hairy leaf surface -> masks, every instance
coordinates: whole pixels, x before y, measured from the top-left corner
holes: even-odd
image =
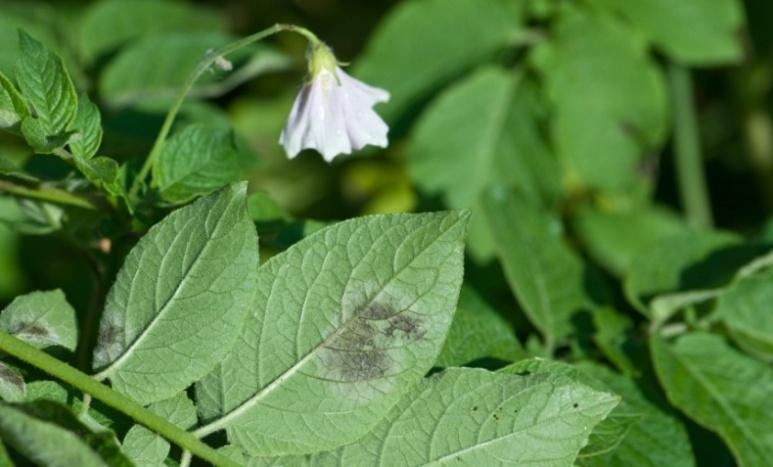
[[[99,341],[94,353],[95,366],[102,369],[100,376],[109,378],[115,388],[146,404],[170,397],[205,375],[228,354],[239,333],[248,310],[254,306],[255,277],[258,260],[256,232],[247,214],[245,201],[246,183],[229,186],[173,213],[152,228],[129,253],[114,285],[110,291],[100,326]]]
[[[592,430],[619,402],[619,398],[612,394],[597,391],[565,377],[548,375],[522,376],[493,373],[484,370],[467,368],[452,368],[426,379],[404,398],[370,434],[358,442],[335,451],[310,457],[309,464],[314,466],[343,465],[403,465],[407,466],[450,465],[478,466],[489,465],[542,465],[554,467],[573,465],[578,452],[585,445]]]
[[[468,212],[374,216],[349,220],[318,231],[260,267],[258,304],[244,326],[239,341],[229,356],[214,372],[197,385],[197,398],[201,417],[215,421],[204,432],[226,427],[229,440],[254,455],[300,454],[335,448],[365,435],[430,368],[441,348],[453,316],[462,280],[463,241]]]

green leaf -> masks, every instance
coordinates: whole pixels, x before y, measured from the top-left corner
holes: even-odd
[[[78,104],[75,88],[60,58],[36,40],[20,30],[19,39],[22,53],[17,62],[16,77],[19,86],[36,117],[28,116],[22,122],[22,130],[29,143],[41,152],[48,152],[63,145],[70,126],[76,116]]]
[[[421,189],[442,195],[448,206],[455,208],[470,208],[477,204],[485,188],[491,184],[501,184],[517,188],[532,199],[548,201],[555,198],[560,188],[560,166],[541,135],[539,116],[541,109],[536,86],[521,74],[514,74],[498,68],[484,67],[452,87],[431,104],[418,123],[410,144],[408,163],[411,177]],[[469,246],[482,260],[493,255],[493,251],[487,252],[476,227],[472,226]],[[470,220],[486,229],[484,220],[474,217]]]
[[[208,52],[230,42],[235,39],[222,33],[168,34],[151,36],[123,50],[106,68],[99,81],[100,94],[108,105],[115,107],[139,104],[152,110],[166,109],[179,93],[181,88],[200,61],[204,59]],[[235,71],[229,72],[214,68],[199,79],[188,97],[216,97],[226,93],[240,84],[261,74],[287,68],[291,62],[287,57],[266,46],[254,45],[231,54],[228,58],[236,63]]]
[[[649,316],[648,304],[655,296],[668,293],[700,289],[708,289],[723,285],[733,277],[737,269],[753,258],[749,252],[744,251],[737,236],[728,233],[707,231],[689,231],[666,237],[642,249],[632,260],[624,279],[624,291],[630,303]]]
[[[79,158],[75,158],[75,163],[78,168],[88,180],[96,186],[115,196],[119,196],[125,193],[124,178],[124,167],[119,166],[115,160],[104,156],[99,156],[86,160]]]
[[[10,404],[0,403],[0,438],[12,448],[37,465],[68,467],[66,466],[100,467],[107,465],[118,467],[131,467],[132,465],[121,452],[111,432],[96,433],[90,430],[77,419],[70,409],[56,402],[45,400],[21,404]]]
[[[58,289],[44,292],[38,291],[17,297],[0,314],[0,328],[20,339],[38,348],[44,348],[57,345],[74,351],[77,344],[77,328],[74,310],[67,301],[63,292]]]
[[[577,313],[590,308],[591,302],[586,286],[583,261],[564,242],[559,222],[517,193],[498,190],[489,193],[484,204],[485,213],[496,242],[498,254],[511,288],[529,319],[543,334],[549,347],[561,343],[575,331],[572,320]]]
[[[152,228],[129,253],[108,296],[100,327],[99,340],[94,352],[94,366],[102,369],[98,377],[109,378],[114,388],[143,403],[149,403],[171,397],[207,373],[228,354],[238,335],[248,310],[252,307],[255,290],[255,273],[258,262],[257,234],[245,211],[246,184],[240,183],[223,189],[190,205],[173,212]]]
[[[636,255],[657,240],[683,232],[688,228],[682,220],[670,211],[656,206],[645,205],[626,210],[608,211],[585,206],[578,211],[573,221],[577,232],[589,252],[596,261],[617,275],[622,276]]]
[[[25,101],[11,81],[4,75],[0,72],[0,128],[11,128],[16,126],[25,118],[29,115],[29,110]]]
[[[533,50],[532,60],[542,77],[547,92],[555,107],[551,130],[556,150],[568,171],[567,183],[572,187],[586,187],[618,192],[631,196],[639,191],[646,180],[642,172],[643,159],[663,142],[668,127],[667,98],[663,76],[648,54],[643,42],[610,16],[581,9],[570,4],[564,8],[549,39]]]
[[[145,467],[156,466],[162,466],[170,451],[170,445],[166,440],[146,428],[136,424],[129,430],[124,439],[123,446],[123,451],[136,465]],[[147,408],[184,429],[190,429],[196,422],[196,410],[192,402],[183,392],[172,398],[152,404]]]
[[[355,76],[371,84],[387,89],[391,94],[391,101],[378,110],[389,121],[394,121],[404,112],[428,97],[438,87],[476,65],[487,61],[495,56],[495,52],[506,47],[516,36],[520,28],[521,18],[515,9],[500,0],[418,0],[400,3],[386,18],[382,23],[354,68]]]
[[[194,124],[173,135],[164,145],[153,168],[154,181],[164,199],[171,202],[182,203],[200,195],[209,193],[237,179],[241,171],[240,153],[235,144],[232,131],[212,128],[201,124]]]
[[[22,374],[15,368],[1,361],[0,362],[0,400],[11,402],[18,402],[24,400],[26,393],[26,385]]]
[[[747,277],[734,284],[723,294],[719,298],[716,309],[716,314],[724,323],[736,343],[750,353],[769,361],[773,359],[773,316],[770,312],[770,305],[773,301],[773,270],[769,269],[757,275]]]
[[[610,414],[610,418],[625,404],[630,412],[637,414],[636,420],[627,428],[624,438],[611,451],[589,456],[587,450],[582,452],[577,465],[587,467],[604,466],[609,467],[652,466],[687,467],[695,465],[687,432],[679,420],[648,400],[648,396],[631,379],[613,372],[601,365],[589,363],[581,363],[576,367],[585,374],[599,381],[604,389],[622,396],[623,402]]]
[[[675,2],[668,0],[640,0],[633,2],[622,0],[594,0],[599,4],[609,8],[629,21],[659,48],[675,60],[687,65],[718,65],[739,62],[743,56],[742,32],[746,29],[742,2],[735,0],[682,0]]]
[[[241,337],[228,358],[196,387],[200,417],[212,421],[204,433],[226,427],[229,441],[253,455],[300,454],[335,448],[365,435],[430,368],[439,353],[453,317],[462,280],[464,234],[469,212],[372,216],[345,221],[318,231],[266,262],[258,271],[258,307],[243,327]]]
[[[770,396],[770,391],[773,386],[773,370],[769,365],[746,356],[728,346],[720,336],[702,333],[693,333],[682,336],[672,345],[655,335],[650,338],[650,346],[656,371],[670,401],[687,415],[706,428],[717,433],[729,447],[741,467],[766,466],[773,457],[773,433],[770,429],[770,418],[773,413],[773,400]]]
[[[461,290],[458,307],[447,338],[435,365],[439,367],[447,367],[460,366],[485,357],[491,357],[506,361],[515,361],[526,356],[513,332],[511,325],[493,309],[471,287],[463,286]]]
[[[586,444],[591,430],[619,403],[619,398],[611,394],[600,392],[566,378],[543,375],[522,377],[468,368],[453,368],[428,378],[407,395],[368,436],[331,454],[323,454],[312,458],[311,465],[466,465],[473,466],[496,465],[532,465],[571,466],[580,449]]]
[[[71,151],[74,157],[83,160],[90,160],[95,156],[101,144],[103,133],[101,122],[101,116],[98,108],[84,93],[78,101],[78,107],[77,114],[72,129],[75,133],[71,137],[68,143]]]
[[[640,410],[630,404],[627,400],[623,399],[606,417],[595,426],[580,454],[581,457],[595,457],[611,451],[617,448],[630,430],[632,426],[640,420],[642,415]],[[598,391],[611,392],[610,388],[601,381],[589,374],[580,370],[577,366],[561,362],[539,358],[534,358],[520,361],[500,369],[497,373],[525,376],[548,376],[552,378],[563,377]]]
[[[182,1],[136,0],[129,2],[122,0],[105,0],[94,3],[86,12],[80,26],[80,45],[81,53],[87,60],[92,61],[102,55],[130,41],[160,33],[179,32],[203,32],[222,31],[225,26],[223,18],[215,12],[199,5],[194,6]]]

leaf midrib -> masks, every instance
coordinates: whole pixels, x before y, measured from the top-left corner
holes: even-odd
[[[187,281],[189,275],[199,263],[199,261],[204,253],[210,247],[209,243],[219,230],[223,219],[230,206],[234,201],[233,197],[228,202],[220,214],[220,218],[211,232],[207,241],[197,253],[195,257],[176,286],[173,292],[170,296],[140,334],[134,340],[124,351],[120,357],[114,361],[97,375],[98,379],[109,377],[127,361],[133,354],[134,349],[142,342],[160,320],[169,306],[173,303]],[[140,270],[139,264],[136,273]],[[210,211],[207,216],[212,213]],[[126,306],[130,306],[128,302]]]
[[[272,392],[297,373],[309,360],[315,356],[317,351],[333,340],[348,328],[349,324],[359,316],[353,314],[351,318],[345,321],[332,333],[312,348],[299,360],[293,365],[285,370],[248,399],[243,402],[218,419],[196,431],[200,434],[206,432],[212,427],[223,428],[249,410],[263,398]],[[429,249],[436,244],[438,239],[449,232],[463,220],[458,215],[453,224],[449,225],[442,234],[438,236],[436,240],[431,242],[420,251],[405,265],[393,274],[391,278],[372,296],[365,306],[372,304],[390,283]],[[277,282],[273,280],[272,287]],[[267,262],[263,267],[269,266]]]

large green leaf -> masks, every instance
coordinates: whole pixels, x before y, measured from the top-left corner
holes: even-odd
[[[566,4],[559,17],[553,33],[549,39],[535,49],[532,59],[544,80],[546,90],[555,105],[555,114],[551,124],[556,149],[567,168],[569,186],[585,186],[628,194],[633,188],[635,194],[645,180],[642,169],[645,156],[662,144],[667,128],[667,99],[663,77],[647,52],[643,42],[612,17]]]
[[[436,87],[443,84],[471,67],[494,57],[496,51],[503,48],[514,39],[520,28],[521,19],[518,11],[500,0],[418,0],[400,3],[386,18],[377,30],[355,67],[354,72],[357,77],[371,84],[382,87],[391,93],[391,101],[378,110],[389,121],[395,120],[412,105],[418,104],[432,93]]]
[[[734,0],[680,0],[676,2],[669,0],[594,0],[624,17],[640,30],[661,49],[674,59],[688,65],[716,65],[739,61],[743,55],[743,46],[741,33],[744,27],[744,17],[742,1]]]
[[[514,74],[498,68],[485,67],[455,85],[433,102],[421,118],[411,140],[408,159],[410,173],[417,186],[431,193],[441,193],[448,206],[456,208],[474,208],[490,183],[516,187],[532,199],[549,201],[554,199],[559,190],[560,170],[558,163],[541,134],[539,116],[541,108],[536,86],[521,74]],[[490,234],[482,217],[474,216],[471,221],[469,249],[482,260],[494,255],[493,248],[488,248]]]
[[[511,288],[529,319],[543,334],[549,347],[562,342],[574,331],[573,318],[580,312],[589,310],[591,304],[583,262],[569,247],[563,239],[560,223],[534,204],[515,192],[496,190],[488,194],[485,203],[485,213],[495,240],[499,257]]]
[[[258,263],[257,235],[246,211],[246,184],[240,183],[223,189],[172,213],[151,229],[130,252],[109,294],[100,326],[99,340],[94,352],[95,368],[102,368],[99,377],[108,377],[115,388],[141,402],[148,403],[171,397],[207,373],[227,355],[237,338],[249,309],[254,306],[256,268]]]
[[[640,250],[631,261],[624,279],[624,290],[629,301],[640,310],[649,314],[648,305],[652,298],[661,294],[699,289],[707,289],[723,285],[731,279],[738,268],[753,258],[750,252],[741,247],[738,237],[728,233],[708,231],[688,231],[657,240]]]
[[[101,94],[107,104],[116,107],[136,104],[152,110],[165,109],[177,97],[181,88],[198,63],[204,59],[209,50],[218,48],[233,40],[230,36],[219,33],[209,32],[205,33],[181,33],[157,35],[142,40],[122,51],[106,68],[100,78],[99,86]],[[190,94],[191,97],[216,97],[259,74],[285,68],[291,63],[285,56],[265,46],[255,45],[233,54],[229,59],[248,62],[230,73],[214,68],[199,79]]]
[[[614,448],[606,452],[591,453],[583,451],[578,461],[578,465],[588,467],[612,467],[649,466],[690,467],[695,465],[689,440],[685,428],[679,420],[648,400],[647,396],[636,384],[634,380],[613,372],[598,364],[582,363],[577,366],[580,371],[602,383],[603,387],[593,387],[616,393],[623,398],[623,402],[610,414],[610,418],[624,405],[628,406],[628,411],[637,413],[637,418],[627,429],[624,436]]]
[[[312,457],[311,465],[403,465],[407,466],[442,465],[484,466],[489,465],[542,465],[554,467],[573,465],[579,450],[585,445],[592,430],[619,403],[619,398],[612,394],[597,391],[564,377],[547,375],[523,376],[493,373],[477,369],[449,369],[426,380],[405,397],[367,437],[332,454],[324,454]]]
[[[57,467],[86,466],[102,467],[106,465],[117,467],[132,467],[131,463],[121,452],[112,432],[94,432],[79,421],[69,408],[59,403],[47,400],[38,401],[21,404],[10,404],[0,403],[0,437],[3,441],[27,459],[38,465]]]
[[[45,292],[38,291],[19,296],[0,313],[0,329],[5,331],[26,342],[39,348],[43,348],[57,345],[74,351],[77,343],[77,331],[75,312],[71,305],[67,302],[63,292],[59,289]]]
[[[703,426],[719,434],[731,450],[740,466],[751,467],[767,465],[773,457],[773,433],[770,429],[770,421],[773,414],[773,400],[770,396],[773,385],[773,370],[769,365],[751,358],[728,346],[720,336],[702,333],[693,333],[682,336],[673,344],[668,343],[658,336],[653,336],[649,341],[656,371],[670,401],[690,417]]]
[[[640,420],[642,415],[641,410],[623,398],[620,403],[609,412],[606,417],[595,426],[579,456],[583,458],[600,456],[617,448],[629,432],[632,426]],[[519,361],[501,369],[497,373],[525,376],[529,375],[536,376],[564,377],[598,391],[611,392],[611,390],[605,383],[586,372],[580,370],[579,367],[562,362],[538,358],[533,358]]]
[[[167,0],[133,0],[129,2],[122,0],[103,0],[93,4],[84,15],[79,29],[80,35],[80,53],[88,60],[92,60],[132,40],[160,33],[179,32],[215,32],[224,30],[223,18],[213,11],[181,1]]]
[[[158,188],[163,198],[171,202],[184,202],[198,195],[209,193],[237,179],[241,171],[240,154],[235,145],[232,132],[228,130],[211,128],[202,124],[193,124],[171,137],[164,145],[153,168],[154,183]]]
[[[770,311],[770,306],[773,301],[773,270],[768,269],[760,274],[744,278],[736,283],[732,287],[719,297],[716,310],[717,316],[722,319],[729,330],[733,339],[739,346],[756,355],[767,360],[773,360],[773,315]]]
[[[16,79],[22,93],[35,114],[22,119],[22,130],[29,143],[40,152],[46,152],[63,145],[66,140],[66,132],[77,115],[78,101],[74,86],[60,58],[26,33],[19,31],[19,38],[21,53],[16,66]]]
[[[201,417],[211,422],[204,432],[226,427],[230,442],[255,455],[300,454],[335,448],[365,435],[430,368],[439,353],[453,317],[462,280],[464,232],[469,215],[466,211],[445,213],[372,216],[346,221],[316,232],[265,263],[258,271],[259,302],[230,355],[214,372],[197,385],[197,400]]]
[[[465,286],[461,290],[458,307],[446,341],[440,354],[435,362],[435,366],[442,367],[460,366],[485,357],[491,357],[506,361],[514,361],[526,356],[514,333],[511,325],[493,309],[472,288]]]

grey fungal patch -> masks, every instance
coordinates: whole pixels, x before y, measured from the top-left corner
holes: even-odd
[[[376,379],[385,376],[395,364],[394,351],[408,341],[421,339],[426,333],[422,320],[407,315],[405,310],[398,310],[388,302],[374,301],[358,308],[355,315],[329,344],[322,358],[323,365],[338,379],[345,381],[359,381]]]
[[[341,368],[340,366],[341,374],[346,380],[352,381],[367,380],[382,377],[390,367],[390,361],[385,352],[378,350],[363,350],[350,352],[340,360]]]
[[[36,322],[19,322],[10,329],[10,333],[14,335],[24,335],[34,337],[48,337],[50,334],[49,330],[45,327]]]
[[[97,345],[94,352],[94,365],[96,369],[107,365],[113,361],[125,351],[125,346],[123,342],[124,336],[123,328],[112,324],[108,324],[100,329]]]
[[[407,337],[416,340],[422,338],[426,332],[423,328],[421,321],[420,321],[405,314],[399,314],[389,319],[389,324],[384,332],[387,337],[393,337],[397,332],[401,333]]]
[[[389,318],[395,314],[394,308],[386,304],[377,302],[372,302],[374,303],[370,303],[363,309],[359,311],[358,315],[366,319],[375,320],[383,320]]]
[[[21,389],[24,387],[24,381],[22,377],[16,372],[10,368],[4,365],[0,364],[0,380],[2,380],[9,384]]]

